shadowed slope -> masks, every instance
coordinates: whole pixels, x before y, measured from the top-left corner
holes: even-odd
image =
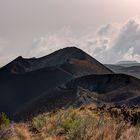
[[[120,104],[125,104],[129,105],[131,99],[133,99],[133,101],[130,105],[134,104],[135,105],[139,105],[140,103],[136,98],[140,96],[140,80],[136,78],[127,75],[119,74],[111,74],[109,75],[91,75],[78,78],[67,83],[66,86],[69,89],[77,88],[78,86],[88,90],[92,92],[97,93],[97,99],[106,103],[115,103],[113,104],[120,102]],[[134,103],[135,102],[134,101],[138,101],[136,102]]]
[[[98,92],[100,94],[106,94],[104,93],[109,92],[115,89],[119,89],[118,88],[130,85],[134,87],[132,88],[139,87],[140,89],[139,84],[140,80],[131,76],[122,74],[110,74],[108,75],[91,75],[85,76],[78,78],[77,78],[66,84],[67,87],[70,88],[74,88],[78,86],[80,86],[86,89],[88,89],[92,91]],[[129,88],[131,88],[130,86]]]
[[[41,96],[33,100],[22,108],[16,112],[16,116],[21,117],[19,116],[24,116],[24,118],[37,114],[40,112],[44,112],[52,110],[59,108],[64,107],[66,108],[71,106],[76,107],[81,106],[79,105],[94,103],[98,105],[104,105],[102,104],[111,105],[120,105],[125,104],[129,106],[135,105],[139,106],[140,104],[139,100],[140,96],[140,90],[139,83],[140,85],[140,80],[130,76],[121,74],[110,74],[108,75],[91,75],[78,78],[68,82],[62,86],[60,86],[49,91],[44,92]],[[34,112],[32,111],[35,110]]]
[[[9,114],[9,113],[13,112],[28,102],[34,98],[41,95],[44,91],[49,90],[55,87],[64,83],[73,78],[69,73],[63,71],[58,68],[51,67],[49,68],[41,69],[36,71],[27,73],[20,75],[15,75],[11,74],[3,76],[0,80],[0,112],[4,111],[5,112]]]

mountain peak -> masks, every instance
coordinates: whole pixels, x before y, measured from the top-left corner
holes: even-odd
[[[28,59],[24,58],[21,56],[18,57],[14,60],[8,64],[4,67],[5,70],[11,73],[17,74],[34,71],[48,67],[61,67],[61,69],[64,65],[65,69],[67,67],[71,67],[72,71],[85,71],[89,73],[90,74],[108,74],[113,72],[107,68],[95,59],[82,50],[74,46],[71,47],[67,47],[56,51],[48,55],[38,58],[32,58]]]
[[[21,74],[25,72],[27,72],[30,67],[30,65],[28,61],[26,61],[28,60],[22,57],[23,56],[19,56],[11,62],[6,65],[3,67],[2,66],[2,70],[9,73],[9,72],[13,74],[19,74],[20,73]]]
[[[82,50],[75,46],[68,46],[70,47],[66,47],[62,49],[67,50],[71,49],[72,51],[72,49],[75,50]]]
[[[73,51],[82,51],[82,52],[84,51],[79,48],[74,46],[70,46],[72,47],[66,47],[62,49],[59,50]]]
[[[15,59],[25,59],[21,56],[19,56]]]

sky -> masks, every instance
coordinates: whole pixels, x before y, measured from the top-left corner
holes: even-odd
[[[28,57],[40,57],[48,54],[58,49],[70,46],[75,46],[82,49],[102,63],[116,63],[122,60],[135,60],[140,62],[140,0],[0,0],[0,67],[19,56]]]

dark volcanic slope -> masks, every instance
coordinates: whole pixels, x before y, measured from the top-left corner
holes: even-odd
[[[13,112],[28,102],[30,102],[32,99],[37,97],[44,93],[44,92],[53,88],[64,83],[73,78],[69,73],[63,71],[58,68],[52,67],[48,68],[41,69],[33,72],[26,73],[21,75],[15,75],[11,74],[7,75],[6,74],[1,76],[0,81],[0,112],[4,111],[4,112],[8,113],[8,114]]]
[[[90,75],[74,79],[65,85],[69,88],[77,87],[78,86],[76,85],[81,86],[86,89],[88,89],[92,91],[98,92],[100,94],[105,94],[105,93],[113,90],[122,87],[129,85],[130,87],[130,85],[136,87],[138,87],[140,80],[139,80],[136,78],[132,77],[128,75],[120,74],[111,74],[107,75]]]
[[[33,100],[25,106],[16,112],[18,117],[24,116],[24,118],[26,118],[25,116],[30,116],[30,114],[36,114],[39,112],[50,111],[50,110],[59,108],[64,107],[74,106],[76,107],[82,104],[94,103],[98,105],[107,104],[113,104],[120,105],[125,104],[129,106],[136,105],[140,106],[140,80],[130,76],[122,74],[112,74],[107,75],[91,75],[78,78],[75,79],[68,82],[64,85],[53,89],[54,90],[44,92],[44,94],[37,98]],[[35,110],[34,112],[32,111]]]
[[[110,74],[113,72],[107,68],[96,60],[87,54],[83,51],[75,47],[69,47],[57,51],[49,55],[39,58],[23,59],[25,58],[19,57],[17,58],[10,63],[5,66],[1,69],[1,71],[8,72],[15,74],[19,74],[33,71],[47,67],[50,67],[55,66],[60,67],[65,70],[69,71],[71,73],[76,76],[82,76],[86,74]]]
[[[69,89],[78,88],[76,87],[81,87],[90,91],[97,94],[97,98],[99,102],[100,101],[107,103],[115,103],[115,104],[120,102],[121,103],[127,104],[129,105],[130,100],[135,99],[135,100],[140,97],[140,80],[136,78],[127,75],[119,74],[115,74],[111,75],[111,74],[109,75],[94,75],[86,76],[72,80],[73,81],[67,83],[66,86]],[[140,105],[140,100],[137,100],[137,102],[135,102],[135,105]]]

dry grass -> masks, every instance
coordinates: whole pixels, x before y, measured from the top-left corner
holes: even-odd
[[[2,128],[1,126],[0,140],[139,140],[140,138],[140,128],[137,122],[137,125],[132,124],[131,121],[125,121],[124,116],[122,120],[117,116],[123,114],[124,110],[128,110],[126,108],[122,107],[120,111],[120,108],[112,107],[107,108],[107,107],[97,107],[93,105],[89,105],[91,106],[86,106],[75,109],[70,108],[65,110],[61,109],[61,110],[51,112],[42,114],[37,116],[38,117],[33,118],[31,122],[23,123],[12,123],[8,128],[3,126]],[[130,119],[130,116],[135,117],[131,114],[134,114],[134,109],[130,109],[129,107],[128,111],[131,112],[129,117]],[[136,111],[138,114],[138,110],[135,109],[135,113]],[[111,112],[109,111],[112,110]],[[116,112],[117,109],[117,114]]]
[[[29,131],[27,126],[25,125],[27,124],[18,123],[20,124],[11,124],[8,128],[6,127],[1,128],[1,131],[0,140],[29,140],[33,139],[31,137],[31,133]]]

